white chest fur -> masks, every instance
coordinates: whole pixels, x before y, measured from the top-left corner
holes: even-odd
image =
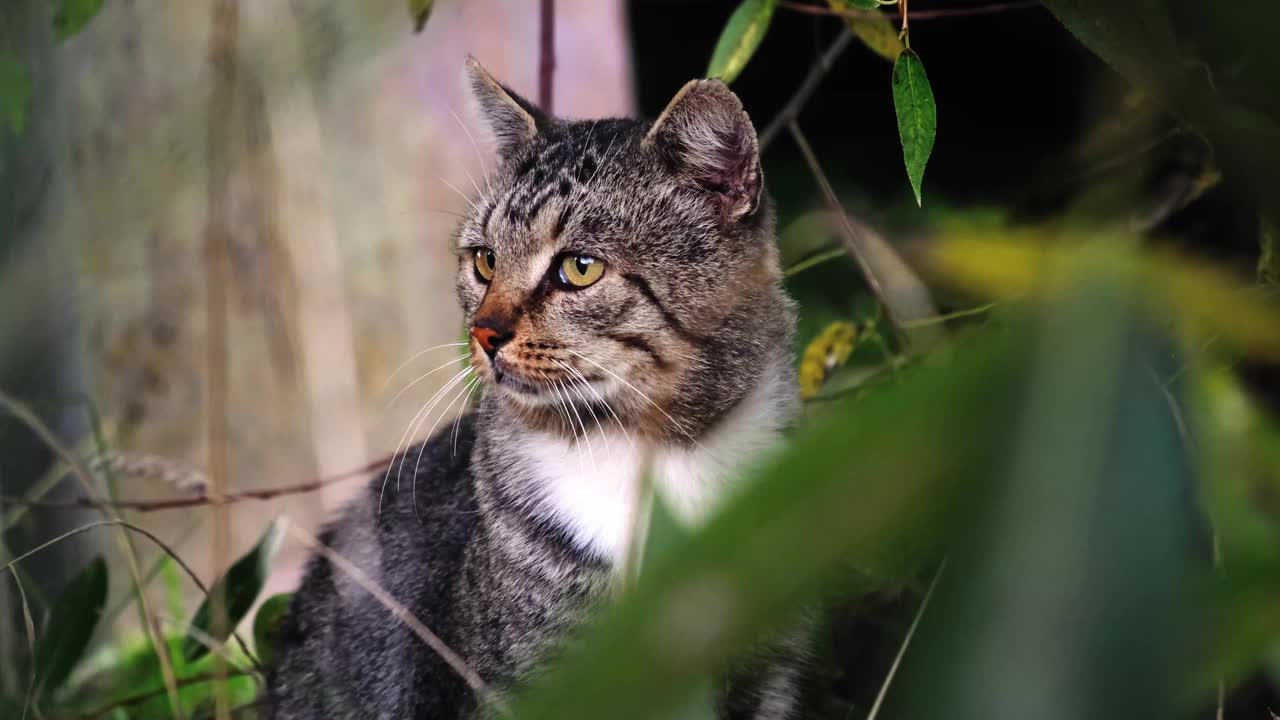
[[[525,436],[515,450],[532,479],[531,500],[535,512],[545,515],[565,528],[583,548],[618,565],[626,555],[643,501],[642,484],[646,461],[655,490],[683,523],[696,526],[733,492],[733,481],[749,463],[771,447],[778,439],[782,425],[790,418],[788,390],[767,382],[748,395],[691,447],[642,447],[640,440],[631,441],[603,416],[598,427],[589,416],[582,418],[591,432],[574,440],[538,433]]]

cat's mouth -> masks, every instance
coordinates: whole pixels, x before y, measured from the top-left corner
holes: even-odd
[[[579,373],[559,372],[519,367],[505,361],[500,356],[490,363],[492,382],[518,400],[535,405],[548,405],[572,401],[577,397],[599,396],[600,391],[607,388],[603,378]]]

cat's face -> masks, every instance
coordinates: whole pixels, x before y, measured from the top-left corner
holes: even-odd
[[[755,132],[735,96],[719,81],[702,81],[686,86],[654,125],[630,120],[566,121],[544,117],[471,62],[468,67],[478,104],[498,137],[502,165],[484,184],[458,234],[458,292],[470,329],[471,364],[487,386],[486,395],[551,432],[569,423],[590,432],[597,418],[655,435],[688,434],[680,406],[693,382],[715,386],[730,378],[777,321],[762,316],[755,331],[732,319],[746,306],[776,295],[778,276],[769,212],[764,206]]]

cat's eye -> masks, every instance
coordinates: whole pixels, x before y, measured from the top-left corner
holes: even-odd
[[[488,282],[493,279],[496,263],[496,257],[493,251],[488,248],[482,247],[475,250],[474,261],[476,271],[480,278],[484,282]]]
[[[568,255],[562,259],[559,269],[559,279],[564,285],[574,288],[585,288],[597,282],[603,274],[605,263],[600,259],[585,255]]]

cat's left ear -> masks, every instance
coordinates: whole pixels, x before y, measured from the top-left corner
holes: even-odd
[[[684,86],[654,123],[643,141],[659,151],[670,163],[677,173],[713,194],[726,220],[735,222],[752,215],[760,207],[763,184],[756,132],[739,99],[724,83],[717,79],[691,81]]]
[[[482,67],[474,57],[468,55],[466,61],[466,71],[472,94],[480,112],[488,123],[497,141],[498,153],[504,157],[509,157],[547,128],[551,122],[549,118],[531,103],[500,83]]]

